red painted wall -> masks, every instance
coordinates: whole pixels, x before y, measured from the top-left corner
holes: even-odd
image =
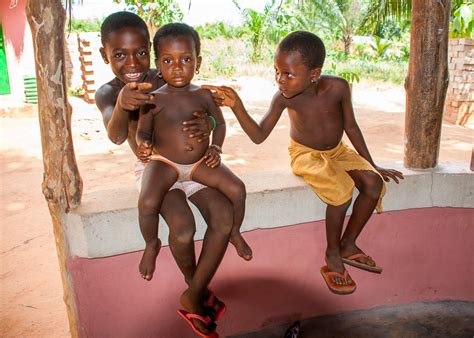
[[[26,18],[25,10],[26,0],[2,0],[0,3],[0,22],[2,23],[3,31],[6,42],[12,45],[14,52],[15,59],[20,59],[23,52],[24,44],[24,39],[25,29],[27,29],[28,25]],[[11,7],[11,3],[16,3],[16,6]]]
[[[381,275],[364,272],[349,266],[348,270],[358,285],[357,292],[348,296],[338,296],[329,292],[319,272],[324,260],[325,240],[324,221],[245,233],[254,250],[254,260],[246,262],[237,256],[233,247],[229,248],[222,264],[211,285],[217,295],[227,303],[228,311],[218,324],[218,331],[222,336],[249,331],[298,319],[384,305],[388,306],[419,301],[431,301],[449,299],[474,301],[472,240],[474,236],[474,209],[432,208],[382,213],[372,217],[358,244],[385,269]],[[177,313],[179,296],[186,287],[167,247],[160,252],[154,279],[147,283],[138,276],[138,264],[141,252],[100,259],[71,259],[69,265],[75,288],[82,336],[99,337],[109,336],[120,337],[196,337]]]

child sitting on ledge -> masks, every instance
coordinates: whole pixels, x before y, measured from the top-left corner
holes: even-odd
[[[321,273],[330,290],[338,294],[349,294],[355,291],[356,285],[344,267],[344,263],[372,272],[381,273],[382,269],[356,245],[356,241],[375,208],[381,212],[381,200],[385,191],[384,181],[403,179],[402,173],[391,169],[386,169],[376,166],[371,157],[355,118],[351,101],[351,92],[348,82],[341,77],[321,75],[322,68],[325,57],[325,47],[321,39],[310,32],[298,31],[290,34],[280,42],[274,58],[275,78],[280,90],[274,95],[269,109],[259,124],[248,114],[238,94],[231,87],[202,86],[214,91],[213,96],[217,105],[230,107],[236,116],[243,129],[253,142],[259,144],[267,138],[275,126],[284,110],[288,111],[291,124],[289,150],[292,169],[295,175],[301,176],[321,199],[327,204],[326,215],[326,234],[327,238],[326,265],[321,268]],[[351,202],[354,186],[360,191],[353,205],[353,210],[344,233],[342,234],[344,219]],[[348,137],[356,151],[349,148],[342,140],[344,131]]]

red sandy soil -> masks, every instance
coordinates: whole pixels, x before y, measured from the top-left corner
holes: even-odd
[[[43,169],[42,163],[40,133],[37,117],[18,117],[14,118],[0,118],[0,178],[1,218],[0,253],[0,337],[20,336],[69,337],[69,330],[66,311],[62,298],[63,294],[50,216],[41,189]],[[120,185],[134,187],[132,171],[134,158],[126,145],[118,146],[111,143],[107,138],[100,115],[93,105],[88,105],[76,98],[72,98],[74,142],[79,168],[84,181],[84,192]],[[405,96],[402,88],[385,85],[358,84],[354,89],[354,103],[358,120],[372,154],[379,164],[400,166],[403,158],[404,104]],[[288,166],[287,146],[289,119],[284,116],[269,139],[262,145],[256,146],[247,139],[230,111],[224,110],[228,125],[227,138],[224,147],[224,161],[238,174],[248,171],[263,172]],[[464,161],[467,167],[471,158],[472,144],[472,129],[447,124],[443,124],[439,163],[444,166],[449,165],[446,161]],[[238,79],[236,85],[242,88],[241,94],[249,109],[257,119],[262,117],[275,88],[264,79]]]

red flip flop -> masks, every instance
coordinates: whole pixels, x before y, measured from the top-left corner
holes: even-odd
[[[346,269],[343,274],[338,272],[330,271],[327,266],[323,266],[320,271],[330,291],[339,295],[345,295],[353,293],[356,289],[356,284],[348,274]],[[333,281],[332,276],[341,277],[346,283],[346,285],[342,285],[338,284]]]
[[[209,324],[215,324],[211,319],[195,314],[193,314],[184,310],[177,310],[178,314],[189,324],[195,333],[202,337],[209,338],[219,338],[218,332],[212,331],[207,334],[204,333],[199,330],[194,324],[191,319],[196,319],[202,322],[209,328]]]
[[[382,267],[377,266],[373,266],[357,261],[357,259],[362,258],[368,258],[372,260],[373,260],[371,257],[363,253],[359,253],[343,258],[342,259],[344,263],[355,267],[363,270],[375,273],[382,273],[383,269]]]
[[[204,306],[207,308],[211,309],[212,313],[210,316],[213,321],[217,321],[218,320],[225,314],[226,310],[226,304],[218,299],[215,295],[213,291],[209,289],[209,296],[208,300],[204,302]],[[215,304],[220,304],[220,308],[218,312],[215,309]]]

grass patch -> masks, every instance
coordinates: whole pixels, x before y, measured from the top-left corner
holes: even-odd
[[[265,45],[262,50],[262,59],[257,63],[250,62],[251,48],[249,44],[243,39],[236,39],[215,38],[215,39],[202,39],[202,52],[203,60],[199,78],[228,78],[244,76],[254,76],[263,77],[271,80],[274,78],[273,61],[273,56],[276,46],[269,45]],[[377,62],[365,59],[364,60],[353,57],[347,60],[334,60],[329,53],[323,69],[323,73],[328,74],[332,74],[331,65],[335,63],[338,73],[345,72],[351,72],[355,73],[359,76],[361,81],[387,82],[398,85],[403,84],[406,76],[408,65],[407,61],[382,60]]]

